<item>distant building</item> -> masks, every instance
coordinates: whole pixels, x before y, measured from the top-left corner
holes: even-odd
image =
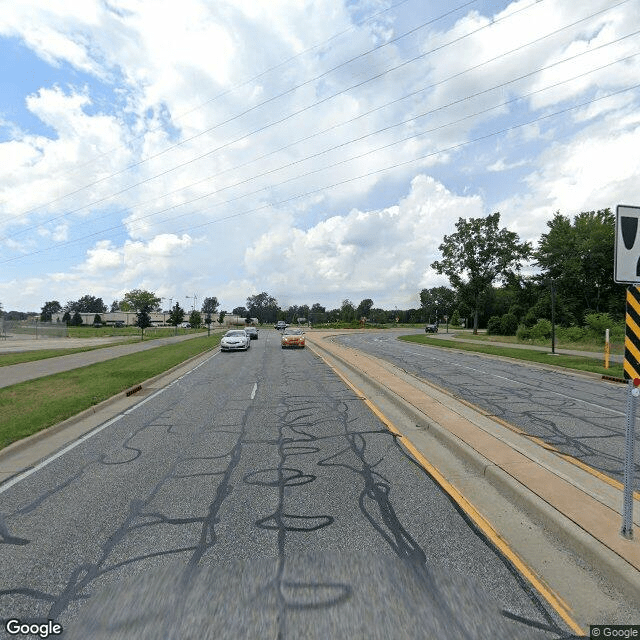
[[[93,325],[94,319],[96,315],[100,316],[102,324],[108,326],[112,326],[118,323],[122,323],[126,326],[136,326],[136,321],[137,313],[133,311],[129,312],[117,311],[119,312],[93,313],[79,313],[82,318],[83,325]],[[230,314],[231,315],[225,315],[222,326],[245,326],[249,324],[258,324],[258,318],[250,318],[251,322],[248,323],[244,317]],[[152,326],[169,326],[170,311],[164,311],[162,312],[150,312],[149,314]],[[63,323],[64,312],[52,313],[52,323]],[[217,322],[217,315],[213,314],[211,327],[219,326]],[[188,322],[189,312],[185,311],[184,322]]]
[[[87,313],[81,312],[82,321],[84,325],[92,325],[96,314],[100,316],[103,325],[112,326],[118,323],[122,323],[128,326],[135,326],[137,316],[136,312],[121,312],[91,313]],[[149,314],[152,325],[157,326],[161,326],[167,323],[169,318],[169,312],[150,312]],[[63,322],[64,312],[52,313],[52,322]]]

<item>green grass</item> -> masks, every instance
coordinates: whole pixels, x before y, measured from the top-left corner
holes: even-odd
[[[459,336],[479,342],[498,342],[551,348],[551,339],[521,341],[515,336],[489,335],[483,333],[476,335],[467,332]],[[560,339],[556,337],[556,348],[561,349],[587,351],[604,355],[604,342],[586,340],[574,341],[573,342]],[[624,338],[610,341],[611,354],[624,354]]]
[[[158,347],[144,352],[143,357],[137,353],[38,379],[21,383],[0,389],[0,448],[64,420],[98,403],[122,392],[194,356],[209,350],[220,343],[220,333],[209,338],[205,336],[170,345]]]
[[[450,348],[499,356],[551,365],[617,377],[623,377],[622,364],[612,363],[609,369],[605,369],[601,361],[594,358],[564,355],[554,355],[549,352],[545,352],[532,349],[501,347],[479,343],[478,344],[444,340],[436,338],[430,338],[425,335],[410,335],[399,338],[406,341],[442,348]]]

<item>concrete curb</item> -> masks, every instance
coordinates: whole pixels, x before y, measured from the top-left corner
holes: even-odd
[[[563,544],[575,551],[614,586],[640,606],[640,581],[638,573],[627,561],[511,475],[488,459],[446,428],[433,420],[376,380],[368,378],[368,383],[373,387],[388,401],[402,411],[410,415],[418,427],[426,430],[439,442],[451,451],[467,465],[479,476],[487,480],[511,503],[524,510],[537,520]],[[313,340],[313,347],[329,357],[339,362],[358,377],[363,375],[360,369],[350,361],[331,351],[327,351],[319,344],[319,340]],[[428,381],[422,380],[424,384],[431,387]],[[468,403],[461,401],[468,407],[474,409]],[[424,455],[429,459],[429,452],[425,451]]]

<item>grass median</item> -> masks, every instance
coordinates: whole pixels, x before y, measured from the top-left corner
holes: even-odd
[[[16,441],[64,420],[175,366],[188,359],[213,348],[219,344],[221,336],[217,334],[207,337],[197,338],[128,355],[61,373],[21,383],[0,389],[0,449]]]
[[[598,358],[558,354],[554,355],[548,352],[530,349],[499,347],[488,344],[448,341],[423,335],[400,336],[400,339],[411,342],[423,344],[440,348],[448,348],[499,356],[561,367],[616,377],[623,377],[623,371],[622,364],[613,363],[607,370]]]

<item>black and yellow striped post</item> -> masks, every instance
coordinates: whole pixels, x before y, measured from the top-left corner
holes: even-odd
[[[636,414],[635,406],[637,397],[640,396],[640,287],[634,286],[628,286],[626,297],[626,320],[625,339],[624,376],[628,381],[626,429],[625,427],[625,455],[624,470],[622,527],[620,533],[625,539],[633,539],[633,512],[634,464],[634,449]]]
[[[640,287],[632,286],[628,286],[626,296],[626,323],[625,334],[624,377],[626,380],[640,378]]]

